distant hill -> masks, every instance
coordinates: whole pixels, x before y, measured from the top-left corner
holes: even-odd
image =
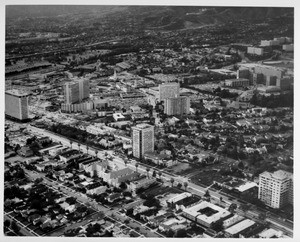
[[[52,17],[65,14],[95,14],[100,17],[105,14],[107,15],[118,12],[118,15],[124,15],[133,17],[143,25],[147,29],[160,29],[169,30],[203,26],[201,25],[224,23],[237,20],[257,21],[282,16],[294,16],[294,8],[256,7],[216,7],[194,6],[109,6],[99,5],[95,6],[91,5],[8,5],[6,8],[6,19],[22,17]]]
[[[115,6],[97,5],[98,6],[90,5],[6,5],[6,18],[8,19],[12,18],[25,17],[53,17],[58,15],[73,14],[96,13],[100,13],[113,12],[119,9],[119,6]]]

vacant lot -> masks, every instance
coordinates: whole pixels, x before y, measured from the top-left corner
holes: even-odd
[[[179,189],[175,187],[169,187],[157,186],[159,187],[154,187],[146,190],[144,193],[146,196],[154,196],[161,195],[167,193],[182,193],[182,190]]]
[[[193,171],[193,167],[189,164],[185,163],[178,163],[178,164],[172,167],[165,169],[165,171],[167,171],[173,174],[181,175],[185,175],[188,174]]]

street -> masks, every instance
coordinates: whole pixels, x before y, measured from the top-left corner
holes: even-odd
[[[101,159],[107,159],[105,153],[112,157],[113,161],[120,167],[122,168],[126,166],[143,174],[147,175],[147,168],[140,163],[138,163],[138,169],[135,165],[137,162],[133,160],[129,160],[129,161],[126,165],[123,159],[114,155],[114,152],[111,150],[98,150],[97,157]],[[28,128],[34,132],[36,132],[42,135],[48,135],[50,138],[62,143],[64,145],[69,147],[71,146],[70,142],[67,138],[59,136],[50,132],[46,130],[40,129],[29,125]],[[277,214],[267,213],[267,210],[263,209],[267,216],[271,215],[273,217],[268,217],[268,221],[275,226],[278,226],[279,223],[282,228],[289,230],[293,230],[293,224],[285,222],[279,219],[276,215]],[[230,204],[234,203],[239,206],[242,204],[237,199],[233,199],[226,195],[222,194],[209,190],[209,193],[212,198],[218,200],[222,197],[223,201]],[[185,182],[187,182],[187,178],[168,174],[162,170],[162,178],[165,182],[169,182],[172,177],[175,182],[183,184]],[[188,182],[188,187],[187,189],[200,196],[203,196],[208,188],[200,186],[190,182]],[[72,149],[81,150],[82,152],[86,152],[91,155],[96,155],[94,148],[87,148],[87,146],[82,144],[78,145],[78,142],[72,142]],[[252,211],[258,218],[260,212],[256,210],[254,205],[251,204],[253,209]],[[82,203],[88,202],[87,200],[82,198],[77,192],[77,196]],[[94,204],[96,210],[103,209],[103,206],[98,205]],[[74,191],[72,192],[69,191],[69,196],[74,195]],[[68,191],[67,189],[64,191]]]

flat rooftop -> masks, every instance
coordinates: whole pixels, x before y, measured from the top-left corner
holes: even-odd
[[[13,90],[8,90],[4,92],[7,94],[8,94],[19,97],[25,97],[30,95],[30,94],[23,92],[19,91],[21,90],[11,89]]]
[[[255,224],[255,222],[249,219],[245,219],[247,220],[244,220],[232,226],[225,230],[225,232],[230,234],[233,235],[234,235],[246,229]]]
[[[283,180],[292,178],[293,176],[293,174],[289,172],[281,170],[279,170],[272,173],[268,172],[263,172],[263,173],[259,175],[261,176],[265,176],[263,177],[271,178],[279,180]]]
[[[204,201],[202,202],[189,208],[182,210],[186,213],[206,223],[210,224],[217,221],[222,218],[227,216],[230,215],[230,212],[218,206],[208,202]]]
[[[133,128],[137,129],[145,129],[153,127],[154,126],[144,123],[140,123],[142,124],[138,124],[132,128],[135,129]]]

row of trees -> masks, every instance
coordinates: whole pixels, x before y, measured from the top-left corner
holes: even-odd
[[[270,108],[283,107],[294,107],[294,102],[293,95],[294,97],[293,91],[291,91],[287,93],[281,93],[280,95],[276,95],[272,94],[269,96],[262,95],[258,94],[254,94],[251,100],[250,101],[251,104],[258,106]]]

